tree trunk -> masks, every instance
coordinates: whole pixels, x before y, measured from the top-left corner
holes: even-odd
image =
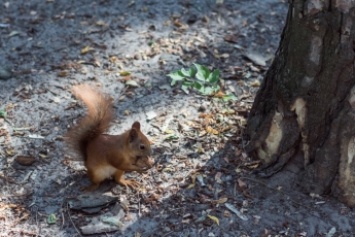
[[[290,4],[286,25],[283,31],[280,44],[273,62],[256,97],[248,119],[247,130],[250,140],[247,150],[251,156],[262,160],[261,175],[270,176],[283,169],[297,166],[298,184],[307,192],[322,194],[331,193],[350,206],[355,206],[355,83],[354,70],[355,30],[355,0],[293,0]]]

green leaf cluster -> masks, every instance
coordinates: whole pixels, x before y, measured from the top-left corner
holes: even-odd
[[[0,117],[5,118],[7,117],[7,114],[5,110],[0,109]]]
[[[57,218],[55,214],[50,214],[47,219],[47,223],[50,224],[55,224],[57,220]]]
[[[179,70],[173,72],[167,75],[171,78],[171,86],[175,86],[179,83],[183,91],[188,94],[190,90],[194,90],[203,95],[207,95],[208,96],[217,93],[220,89],[219,82],[220,84],[220,70],[216,69],[212,71],[207,67],[203,65],[198,64],[194,64],[194,65],[187,69],[183,68]]]

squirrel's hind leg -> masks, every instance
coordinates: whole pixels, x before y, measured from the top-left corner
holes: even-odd
[[[92,170],[88,170],[88,175],[90,180],[92,184],[89,186],[82,189],[82,191],[89,192],[96,190],[99,187],[100,183],[107,177],[103,177],[97,174],[93,171]]]

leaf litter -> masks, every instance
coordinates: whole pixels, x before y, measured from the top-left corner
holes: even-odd
[[[0,94],[0,141],[2,202],[0,220],[7,236],[70,236],[88,234],[103,236],[312,236],[317,234],[331,236],[339,233],[352,234],[351,211],[327,199],[313,197],[310,204],[317,216],[332,216],[333,220],[312,219],[308,209],[298,203],[310,199],[299,195],[288,195],[281,189],[270,187],[266,183],[247,176],[261,164],[248,158],[245,151],[246,139],[242,136],[255,93],[270,62],[268,55],[276,50],[286,11],[285,3],[278,0],[239,2],[231,1],[219,1],[203,4],[191,1],[179,2],[131,1],[127,4],[116,1],[73,2],[69,9],[63,0],[42,2],[33,0],[28,3],[31,10],[22,12],[19,22],[13,20],[18,18],[18,9],[24,9],[21,1],[8,1],[0,19],[1,33],[5,47],[0,48],[7,61],[0,58],[1,79]],[[156,165],[145,174],[129,173],[125,174],[143,184],[136,190],[126,189],[109,180],[95,193],[83,199],[85,208],[73,208],[70,201],[81,196],[80,188],[88,183],[82,161],[77,161],[65,150],[63,134],[83,112],[74,102],[69,92],[71,85],[87,81],[99,86],[114,98],[117,117],[111,132],[115,133],[129,127],[133,120],[140,120],[153,144]],[[187,68],[193,64],[204,65],[221,71],[220,89],[212,96],[204,97],[191,92],[187,96],[178,88],[171,87],[166,75],[178,69]],[[334,220],[346,218],[343,224]],[[323,203],[314,207],[312,203]]]

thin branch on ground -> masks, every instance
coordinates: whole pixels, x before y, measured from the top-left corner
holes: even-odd
[[[73,221],[70,213],[69,203],[67,203],[66,208],[67,208],[67,212],[70,220],[74,228],[80,237],[81,236],[82,236],[80,232]]]

